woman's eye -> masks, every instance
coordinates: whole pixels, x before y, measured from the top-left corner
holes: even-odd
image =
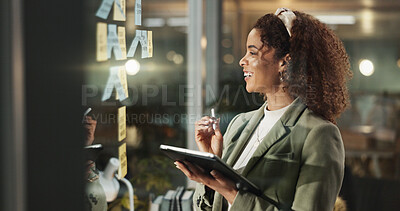
[[[252,55],[256,55],[258,53],[252,52],[249,53]]]

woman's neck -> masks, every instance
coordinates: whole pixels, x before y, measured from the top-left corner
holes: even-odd
[[[284,92],[276,92],[278,93],[270,94],[266,94],[268,103],[267,108],[267,109],[271,111],[277,110],[285,107],[291,104],[294,100],[288,93]]]

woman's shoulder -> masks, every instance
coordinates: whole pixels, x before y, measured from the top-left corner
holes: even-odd
[[[330,128],[337,129],[337,126],[328,120],[325,119],[308,108],[306,108],[304,112],[299,119],[298,124],[302,126],[303,127],[310,129],[310,130],[316,128],[326,127]]]

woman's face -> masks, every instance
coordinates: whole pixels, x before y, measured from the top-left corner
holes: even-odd
[[[263,46],[261,39],[260,34],[257,29],[252,29],[249,34],[247,40],[246,46],[247,50],[246,53],[239,63],[243,68],[244,75],[246,83],[246,89],[249,93],[254,92],[265,94],[272,94],[278,91],[280,82],[279,77],[279,70],[282,65],[282,61],[276,60],[274,57],[275,53],[275,49],[271,47]]]

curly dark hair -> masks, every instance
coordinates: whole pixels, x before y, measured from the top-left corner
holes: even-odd
[[[287,67],[284,73],[285,90],[287,90],[292,97],[299,97],[313,112],[334,123],[336,118],[350,105],[347,86],[347,82],[352,76],[348,57],[343,44],[333,31],[324,24],[310,15],[298,11],[294,11],[296,18],[292,21],[291,38],[284,24],[279,17],[273,14],[267,14],[260,18],[253,27],[260,32],[262,44],[271,47],[275,49],[275,59],[281,59],[289,53],[289,59]]]

